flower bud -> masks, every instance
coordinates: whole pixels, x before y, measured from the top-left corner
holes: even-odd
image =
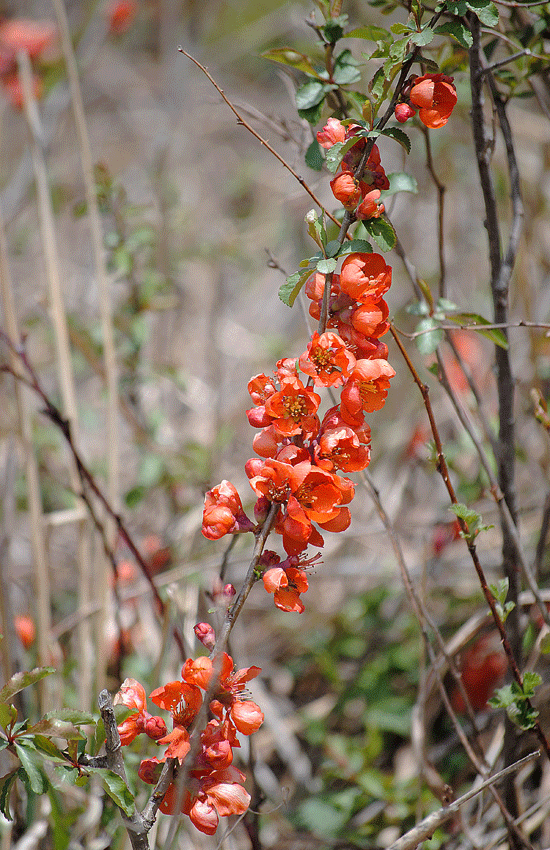
[[[401,123],[405,123],[410,118],[416,114],[416,110],[413,109],[409,104],[405,103],[396,104],[394,112],[396,120]]]
[[[213,649],[216,640],[215,633],[211,625],[203,622],[195,625],[194,630],[197,639],[209,650]]]
[[[148,715],[145,719],[145,728],[144,730],[147,735],[154,740],[164,737],[167,733],[167,729],[165,721],[159,716],[154,716]]]

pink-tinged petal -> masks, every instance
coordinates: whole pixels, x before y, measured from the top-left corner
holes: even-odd
[[[132,678],[126,678],[115,696],[112,704],[117,705],[121,704],[139,711],[143,711],[146,707],[146,695],[143,686],[136,680]]]
[[[198,830],[208,835],[213,835],[216,831],[219,820],[218,815],[212,803],[206,798],[204,799],[197,799],[193,804],[190,810],[189,815],[191,821]]]
[[[208,800],[212,800],[220,816],[229,816],[235,814],[243,814],[248,808],[250,804],[251,798],[247,791],[240,784],[221,782],[207,789]]]
[[[284,570],[279,567],[275,567],[266,571],[262,577],[265,589],[268,593],[272,593],[280,588],[288,585],[288,579]]]
[[[263,722],[264,718],[264,714],[254,702],[245,700],[246,701],[237,701],[233,703],[230,712],[231,717],[238,731],[246,735],[250,735],[257,731]]]
[[[299,596],[299,592],[294,588],[284,588],[277,591],[274,596],[274,600],[276,607],[286,612],[303,613],[305,607],[301,601]]]

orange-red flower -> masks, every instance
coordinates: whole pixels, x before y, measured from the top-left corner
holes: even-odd
[[[137,12],[137,4],[136,0],[113,0],[110,5],[108,12],[109,27],[109,31],[114,34],[119,35],[127,31],[130,27],[134,19]]]
[[[267,570],[263,575],[263,581],[266,592],[274,594],[274,601],[276,606],[283,611],[301,613],[306,610],[300,598],[300,594],[308,590],[308,581],[305,571],[290,565],[292,561],[298,560],[289,558],[284,562]]]
[[[362,200],[355,213],[357,219],[362,220],[377,218],[385,211],[384,205],[378,203],[381,194],[379,189],[372,189],[364,195]]]
[[[56,38],[57,28],[53,22],[46,20],[39,21],[28,19],[14,19],[3,21],[0,25],[0,43],[5,47],[13,51],[22,50],[28,53],[31,59],[37,58]]]
[[[354,211],[366,193],[368,187],[366,187],[364,192],[359,182],[350,171],[343,171],[330,181],[330,186],[335,197],[344,207],[347,211]]]
[[[331,116],[322,130],[317,132],[317,140],[320,146],[327,149],[331,147],[338,142],[343,142],[346,137],[346,130],[339,120]]]
[[[254,530],[254,525],[244,512],[240,498],[236,489],[230,481],[224,480],[221,483],[206,493],[203,515],[202,534],[209,539],[216,540],[228,533],[242,533]]]
[[[261,668],[253,666],[233,672],[233,659],[226,653],[222,653],[220,660],[203,657],[195,660],[188,659],[182,669],[182,678],[206,690],[209,686],[216,667],[216,663],[221,663],[218,686],[215,693],[215,697],[210,704],[210,709],[220,720],[226,711],[237,730],[246,735],[250,735],[257,730],[265,717],[259,708],[253,701],[242,698],[247,682],[259,675]]]
[[[320,437],[316,451],[316,462],[326,470],[339,469],[345,472],[359,471],[365,469],[370,461],[370,446],[361,444],[357,432],[348,425],[342,424],[340,427],[328,430],[324,430]]]
[[[335,387],[341,385],[355,364],[355,356],[347,349],[343,340],[335,333],[328,331],[320,335],[315,332],[306,350],[299,359],[299,365],[301,370],[312,378],[315,386],[330,386]]]
[[[14,625],[16,634],[23,645],[25,649],[29,649],[35,641],[36,635],[36,629],[34,621],[29,615],[17,615],[14,619]]]
[[[390,289],[392,278],[392,269],[385,261],[382,255],[375,253],[354,253],[346,257],[342,265],[340,276],[340,288],[356,301],[362,301],[380,298]]]
[[[444,126],[447,122],[457,101],[457,96],[453,78],[442,74],[427,74],[414,80],[410,94],[410,100],[419,110],[419,119],[429,128],[438,128]]]
[[[156,689],[150,695],[151,700],[161,708],[170,712],[175,724],[184,728],[188,727],[195,717],[202,703],[202,696],[198,687],[194,684],[187,681],[174,681]]]
[[[123,746],[131,743],[137,735],[143,732],[155,740],[161,739],[166,733],[166,724],[162,718],[150,715],[146,709],[146,695],[143,686],[136,680],[132,678],[126,678],[113,701],[113,705],[123,705],[131,709],[136,709],[136,713],[131,715],[118,726],[119,735]]]
[[[302,432],[315,430],[318,426],[318,421],[315,415],[321,400],[318,394],[304,387],[302,381],[296,377],[281,378],[280,391],[276,392],[269,397],[265,404],[265,412],[271,418],[273,426],[281,435],[292,436]]]
[[[370,412],[381,409],[384,404],[390,384],[390,379],[394,377],[395,371],[386,360],[377,359],[373,360],[358,360],[342,391],[340,407],[343,419],[353,425],[356,421],[363,422],[363,411]]]
[[[371,338],[376,338],[385,334],[389,328],[388,316],[389,312],[388,304],[381,298],[376,300],[372,300],[364,299],[360,306],[353,310],[351,314],[351,323],[354,329],[366,337]]]

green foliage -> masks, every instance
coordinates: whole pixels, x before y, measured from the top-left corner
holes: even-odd
[[[468,527],[468,532],[461,531],[459,535],[469,542],[473,542],[478,535],[482,532],[488,530],[494,526],[484,524],[481,514],[461,503],[450,505],[450,510],[460,519],[464,521]]]
[[[531,671],[526,671],[523,676],[523,688],[515,681],[498,689],[493,697],[488,702],[494,708],[504,708],[512,721],[524,732],[534,728],[539,712],[530,705],[530,701],[534,695],[536,687],[542,683],[541,675]]]
[[[498,584],[490,584],[489,588],[495,600],[497,613],[504,624],[511,611],[515,609],[515,603],[511,601],[506,602],[506,598],[508,594],[509,586],[509,578],[505,578],[500,580]]]

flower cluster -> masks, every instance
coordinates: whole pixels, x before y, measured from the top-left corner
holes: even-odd
[[[170,682],[152,692],[149,698],[160,708],[169,712],[172,717],[172,731],[168,732],[164,720],[147,713],[145,693],[142,685],[134,679],[126,679],[113,702],[135,710],[118,728],[123,746],[132,742],[138,734],[144,732],[166,748],[163,758],[142,759],[138,774],[143,781],[156,785],[166,758],[175,758],[180,764],[191,749],[189,730],[203,703],[203,692],[209,690],[215,677],[216,685],[208,707],[213,717],[201,732],[199,751],[189,772],[189,782],[185,788],[179,789],[176,769],[174,781],[168,788],[160,806],[162,813],[173,814],[178,809],[189,817],[194,825],[203,833],[214,834],[220,817],[246,812],[250,802],[250,796],[242,785],[245,775],[233,765],[233,748],[241,746],[236,733],[250,735],[260,727],[264,717],[259,707],[245,695],[246,683],[260,674],[260,668],[253,666],[235,671],[232,657],[223,653],[213,659],[206,657],[187,660],[181,670],[181,680]]]
[[[395,116],[398,121],[403,123],[416,114],[417,109],[421,122],[427,127],[433,129],[443,127],[447,122],[457,102],[457,95],[452,77],[439,73],[437,74],[427,74],[420,77],[413,75],[408,79],[402,91],[400,100],[395,107]]]
[[[364,137],[360,137],[343,158],[340,168],[340,172],[330,183],[333,194],[346,210],[354,212],[355,218],[361,220],[379,217],[384,211],[384,204],[378,204],[381,190],[389,188],[389,182],[382,166],[378,147],[374,144],[365,162],[360,180],[354,173],[364,153],[367,141]],[[338,119],[329,118],[324,128],[317,133],[317,139],[321,147],[328,149],[337,143],[344,143],[356,136],[362,128],[353,124],[346,129]]]

